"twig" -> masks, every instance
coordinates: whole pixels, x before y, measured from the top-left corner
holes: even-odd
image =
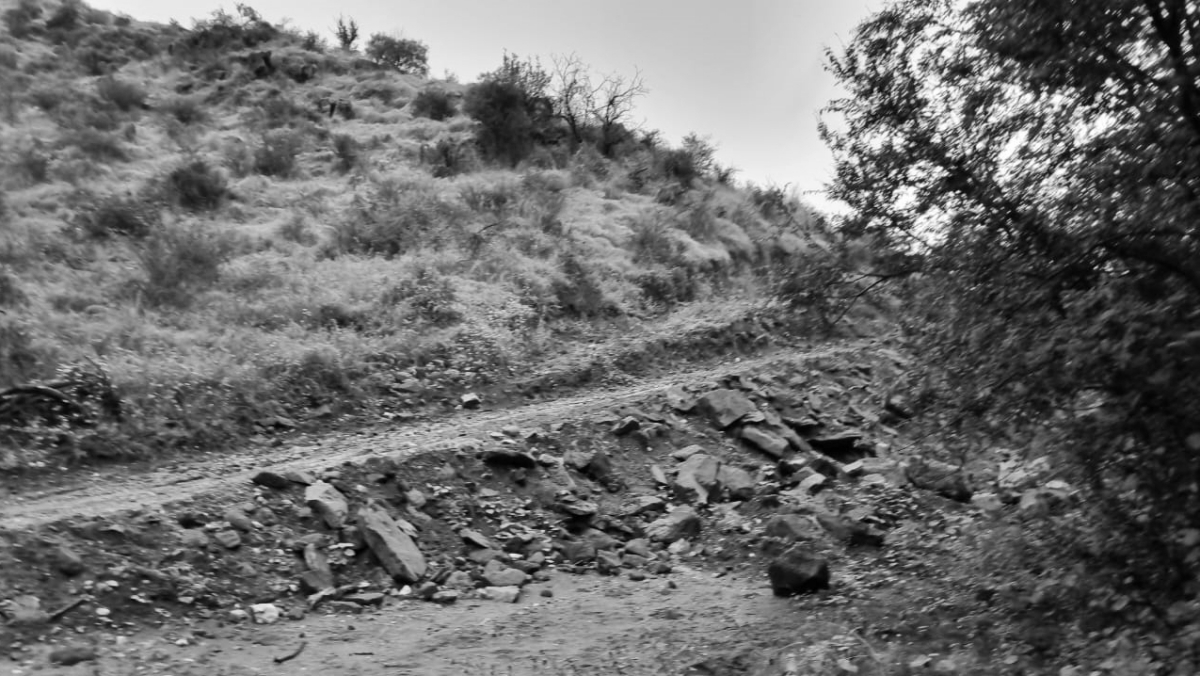
[[[49,622],[56,622],[72,610],[87,602],[88,598],[77,598],[66,606],[48,615],[46,620]]]
[[[295,658],[303,651],[306,646],[306,641],[302,641],[295,651],[289,654],[282,656],[273,658],[273,661],[277,664],[281,664]]]

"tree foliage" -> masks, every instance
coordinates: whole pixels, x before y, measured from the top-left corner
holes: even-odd
[[[1182,550],[1177,535],[1200,524],[1200,384],[1195,377],[1200,358],[1200,5],[1184,0],[971,0],[900,0],[861,24],[844,53],[830,54],[829,67],[849,93],[830,106],[839,121],[821,128],[838,161],[831,194],[854,208],[843,225],[846,234],[874,242],[885,252],[866,272],[883,276],[920,272],[921,341],[930,359],[944,365],[968,410],[1055,420],[1064,434],[1066,449],[1111,506],[1170,555],[1197,556]]]
[[[424,76],[428,74],[427,46],[420,41],[381,34],[372,34],[365,49],[367,56],[378,63],[385,65],[407,74],[416,74]]]

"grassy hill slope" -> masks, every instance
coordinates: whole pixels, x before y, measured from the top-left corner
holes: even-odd
[[[0,65],[0,388],[59,380],[71,398],[50,415],[36,393],[0,405],[0,466],[14,468],[72,457],[143,456],[166,448],[222,445],[273,426],[355,410],[398,412],[488,383],[527,376],[549,358],[591,349],[609,338],[663,333],[678,337],[694,326],[737,322],[771,305],[781,270],[825,241],[812,214],[777,190],[741,189],[697,167],[687,150],[664,147],[652,134],[630,132],[605,156],[594,144],[544,140],[517,166],[490,161],[478,148],[477,122],[459,111],[466,86],[405,73],[263,21],[252,11],[213,17],[190,28],[141,23],[78,3],[6,3]],[[99,395],[111,385],[121,404]]]

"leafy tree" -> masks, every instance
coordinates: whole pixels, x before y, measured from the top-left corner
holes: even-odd
[[[1056,422],[1067,454],[1116,512],[1171,560],[1187,556],[1177,535],[1200,524],[1200,426],[1195,422],[1200,396],[1200,224],[1200,5],[1186,0],[900,0],[861,24],[844,53],[830,54],[829,67],[849,94],[829,107],[841,123],[821,128],[838,161],[830,194],[854,208],[843,229],[887,252],[861,271],[878,279],[907,276],[923,314],[919,340],[931,362],[943,365],[967,413]]]
[[[529,154],[533,147],[533,123],[528,112],[528,102],[523,90],[515,83],[487,80],[470,87],[464,101],[464,112],[480,123],[475,140],[486,157],[504,160],[514,167]]]
[[[357,42],[359,37],[359,27],[356,21],[352,17],[348,20],[339,15],[334,31],[335,36],[341,49],[347,52],[351,52],[355,51]]]
[[[424,43],[414,40],[401,38],[378,33],[372,35],[366,47],[367,56],[378,63],[394,68],[402,73],[411,73],[424,76],[428,74],[427,47]]]

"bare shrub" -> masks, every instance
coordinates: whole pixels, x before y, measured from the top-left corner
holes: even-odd
[[[357,141],[351,136],[347,134],[335,134],[332,138],[333,147],[336,158],[336,166],[337,170],[344,173],[349,171],[355,167],[359,160],[360,147]]]
[[[166,190],[171,201],[183,208],[192,211],[210,211],[218,208],[223,200],[228,194],[227,184],[224,176],[202,159],[197,158],[178,166],[169,173],[166,179]]]
[[[291,130],[281,129],[276,129],[266,132],[263,136],[260,144],[255,151],[254,168],[260,174],[285,178],[292,176],[296,168],[296,161],[303,144],[303,139],[299,133]]]
[[[220,268],[232,255],[234,246],[230,240],[194,227],[188,228],[176,226],[159,229],[147,239],[137,256],[146,278],[140,288],[142,300],[149,305],[183,307],[189,305],[197,293],[215,284],[220,275]]]
[[[120,142],[114,135],[96,129],[88,128],[66,133],[60,140],[60,146],[65,147],[75,147],[90,159],[99,162],[128,161],[129,157],[127,152]]]
[[[145,202],[132,195],[113,194],[97,200],[90,210],[80,215],[76,224],[85,236],[95,239],[106,239],[115,235],[136,238],[147,237],[158,220],[157,211]]]
[[[113,76],[107,76],[99,79],[96,84],[97,92],[101,99],[110,103],[123,112],[127,112],[144,106],[147,96],[146,90],[138,84],[117,78]]]
[[[159,105],[159,110],[185,125],[190,125],[206,121],[208,117],[207,112],[203,109],[199,97],[189,96],[176,96]]]

